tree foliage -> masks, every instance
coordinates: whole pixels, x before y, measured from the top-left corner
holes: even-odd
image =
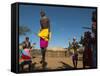
[[[31,31],[27,26],[19,26],[19,35],[25,35]]]

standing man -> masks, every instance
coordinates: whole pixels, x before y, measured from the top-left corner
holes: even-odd
[[[90,66],[90,69],[93,65],[93,54],[91,46],[92,45],[92,41],[91,32],[88,31],[84,33],[83,46],[84,46],[83,59],[83,68],[86,68],[86,66]]]
[[[77,43],[75,36],[73,39],[72,45],[72,49],[73,47],[74,52],[72,56],[72,60],[73,62],[74,68],[77,68],[78,54],[77,50],[79,46],[78,45],[78,41]]]
[[[41,16],[40,23],[41,27],[40,25],[40,33],[39,31],[38,35],[40,38],[40,45],[42,56],[42,58],[40,62],[41,63],[43,68],[45,68],[46,64],[45,59],[46,49],[48,46],[48,44],[50,36],[50,22],[48,18],[43,10],[41,10],[40,15]]]

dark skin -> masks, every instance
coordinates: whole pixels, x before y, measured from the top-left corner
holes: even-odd
[[[83,45],[85,48],[89,48],[89,45],[93,44],[93,39],[91,37],[91,33],[89,32],[85,32],[84,35]],[[87,54],[86,53],[86,49],[83,53],[83,67],[84,69],[87,65],[88,64],[91,68],[92,64],[92,59],[89,55],[91,54],[92,57],[92,54],[91,53]],[[91,60],[91,63],[87,64],[89,63],[85,60],[88,60],[86,59]],[[89,59],[89,57],[90,57],[90,58]]]
[[[50,22],[48,18],[46,17],[44,12],[42,12],[40,13],[41,17],[40,22],[41,27],[40,32],[43,28],[44,29],[48,28],[50,33]],[[45,59],[46,48],[41,48],[42,52],[43,50],[42,55],[42,61],[39,63],[42,63],[42,67],[45,68],[46,64]],[[48,38],[49,40],[49,35]]]
[[[30,44],[29,39],[30,38],[26,37],[24,43],[23,41],[24,47],[22,48],[30,48]]]
[[[50,22],[48,18],[45,18],[40,20],[41,29],[49,28],[49,33],[50,31]],[[40,13],[41,17],[44,17],[46,15],[44,14],[46,13],[42,12]]]
[[[77,47],[78,47],[78,45],[76,45],[76,39],[73,39],[73,42],[72,45],[73,45],[74,53],[75,56],[78,57],[78,54],[77,54]],[[77,59],[73,59],[73,65],[74,65],[74,68],[77,68]],[[75,45],[76,45],[76,46]]]
[[[31,60],[24,60],[24,62],[20,64],[21,70],[24,71],[24,65],[28,64],[29,66],[29,72],[31,70],[31,66],[32,62]],[[31,46],[29,41],[29,37],[26,37],[24,42],[23,43],[23,49],[28,48],[32,49],[31,48],[30,46]],[[31,51],[30,49],[29,53]]]

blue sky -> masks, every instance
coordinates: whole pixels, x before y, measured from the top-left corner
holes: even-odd
[[[19,42],[21,43],[27,35],[30,39],[30,42],[33,43],[35,42],[36,44],[35,48],[39,48],[39,39],[35,34],[34,36],[34,32],[37,33],[38,33],[38,32],[40,28],[40,12],[41,8],[44,9],[45,12],[47,16],[50,20],[51,28],[52,35],[51,39],[49,43],[49,47],[62,47],[64,48],[68,46],[68,41],[70,38],[71,42],[74,36],[79,40],[81,36],[85,31],[89,31],[85,29],[83,29],[81,28],[85,26],[87,27],[91,27],[92,21],[91,23],[92,12],[96,9],[92,8],[83,8],[67,7],[61,7],[45,6],[29,5],[20,5],[19,12],[19,25],[22,26],[28,26],[31,30],[31,32],[26,34],[25,36],[19,36]]]

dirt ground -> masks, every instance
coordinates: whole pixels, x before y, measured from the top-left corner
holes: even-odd
[[[45,67],[51,70],[54,69],[64,69],[64,68],[68,69],[73,68],[73,65],[71,56],[67,57],[46,57],[46,60],[47,66]],[[35,66],[36,69],[42,69],[42,65],[40,64],[41,58],[41,56],[37,56],[36,58],[32,59],[32,63],[36,63]],[[82,68],[83,66],[81,56],[79,56],[78,59],[78,63],[77,68]]]
[[[73,63],[72,60],[72,56],[67,54],[66,56],[65,53],[66,52],[57,52],[59,53],[55,52],[51,53],[52,52],[48,52],[47,54],[46,52],[46,58],[45,56],[46,60],[46,69],[49,70],[56,70],[56,69],[58,70],[61,69],[59,70],[64,69],[74,69]],[[41,53],[35,53],[33,54],[32,52],[31,56],[32,54],[32,63],[33,67],[30,67],[34,70],[32,71],[37,70],[44,70],[41,63],[40,63],[42,55],[41,57]],[[79,54],[78,57],[78,61],[77,68],[83,68],[82,59],[82,55]],[[28,65],[25,65],[24,68],[28,68]]]

